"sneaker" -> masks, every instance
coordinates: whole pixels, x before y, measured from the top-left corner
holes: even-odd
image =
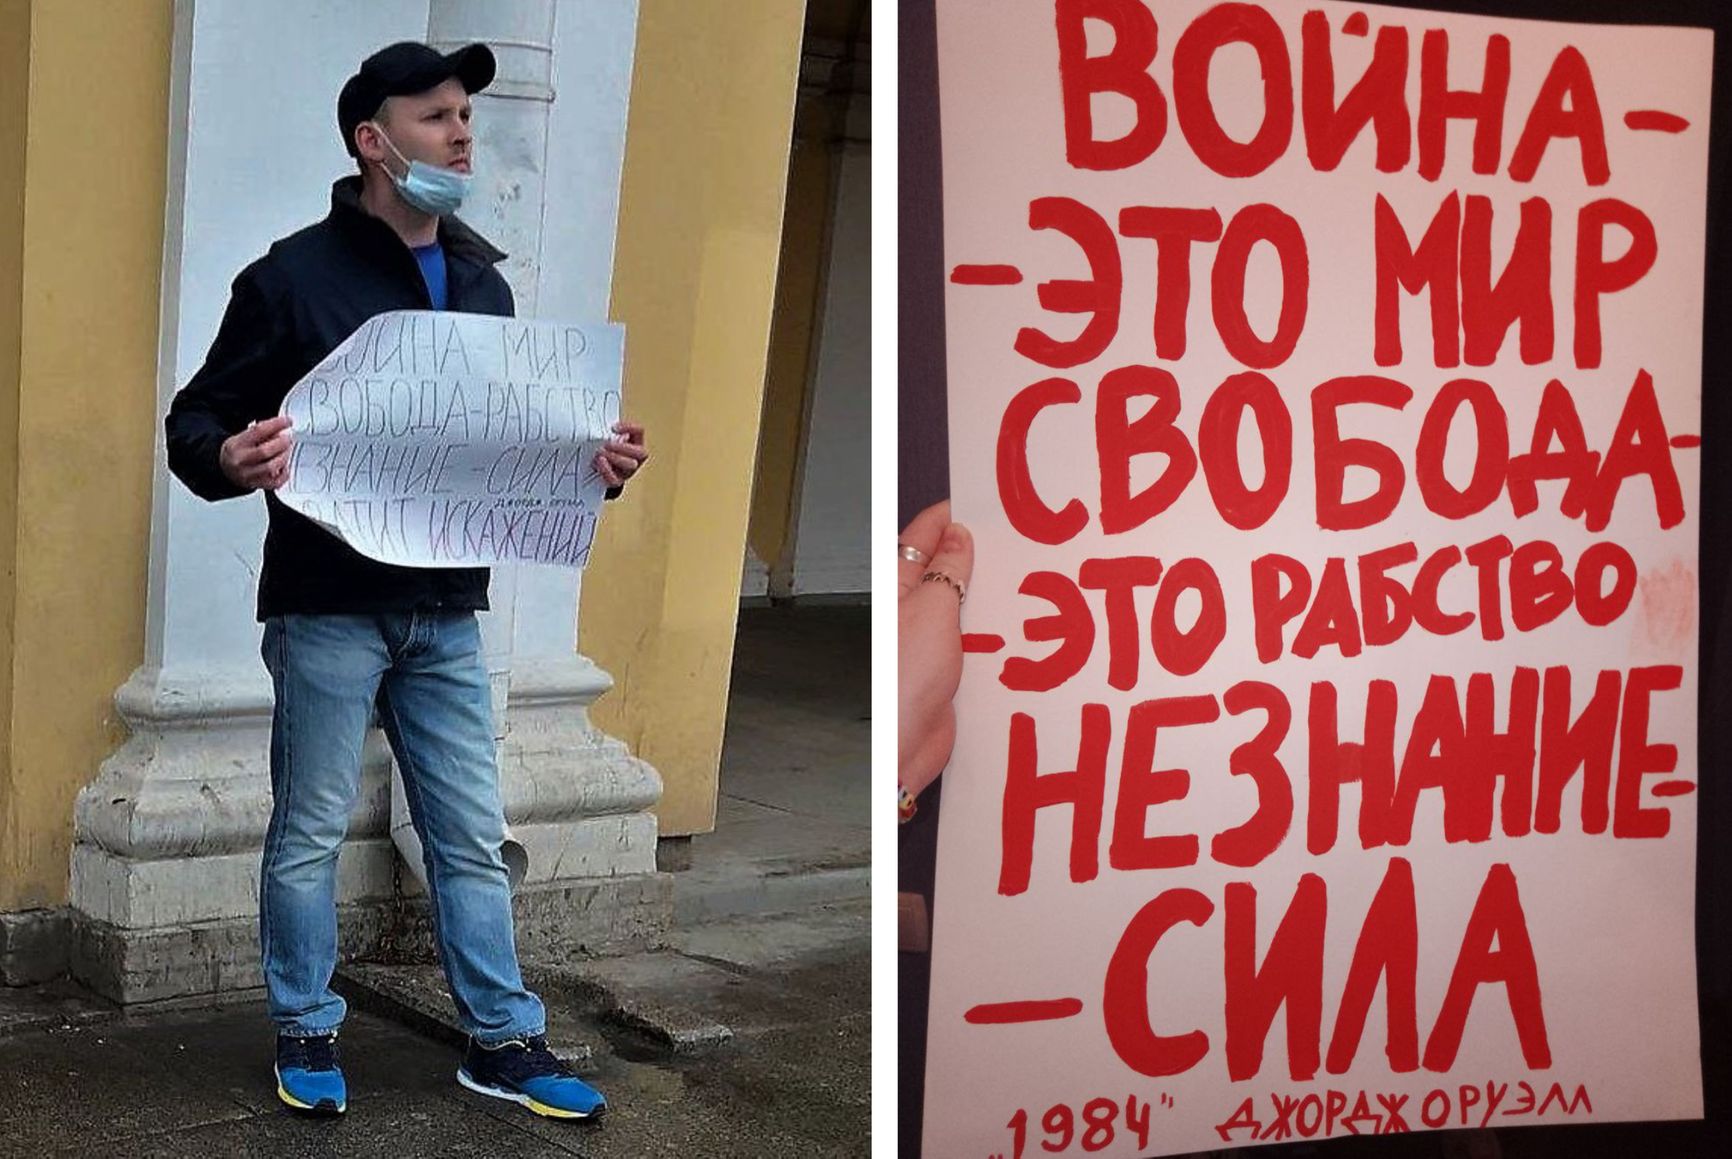
[[[277,1036],[275,1069],[278,1098],[290,1108],[317,1115],[341,1115],[346,1109],[346,1084],[337,1059],[336,1036],[334,1032],[328,1035],[308,1037]]]
[[[559,1118],[585,1118],[602,1112],[607,1104],[601,1094],[574,1075],[570,1068],[547,1049],[545,1037],[539,1036],[525,1040],[510,1040],[490,1048],[470,1039],[456,1077],[461,1085],[478,1093],[520,1103],[538,1115]]]

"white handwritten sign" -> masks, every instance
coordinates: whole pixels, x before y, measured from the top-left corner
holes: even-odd
[[[616,324],[578,324],[432,311],[392,311],[369,320],[290,390],[279,413],[294,420],[290,478],[277,497],[372,559],[413,567],[469,567],[516,561],[582,567],[587,561],[606,487],[592,463],[620,413],[624,329]]]

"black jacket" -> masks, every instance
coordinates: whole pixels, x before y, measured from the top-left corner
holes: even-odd
[[[359,203],[359,176],[336,182],[328,217],[279,241],[237,276],[221,326],[202,367],[175,397],[165,423],[169,468],[196,494],[211,502],[249,493],[229,481],[218,464],[221,443],[252,421],[274,417],[289,389],[370,317],[391,310],[432,308],[428,292],[414,254],[385,222],[368,214]],[[486,608],[489,573],[485,568],[441,569],[403,567],[372,561],[267,493],[268,525],[257,603],[258,619],[285,613],[349,613]],[[448,310],[510,316],[515,311],[510,289],[493,265],[506,256],[455,218],[443,218],[438,231],[447,256]]]

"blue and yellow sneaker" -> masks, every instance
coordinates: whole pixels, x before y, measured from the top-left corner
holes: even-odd
[[[521,1040],[511,1040],[490,1048],[470,1039],[456,1077],[461,1085],[478,1093],[521,1103],[534,1113],[552,1118],[585,1118],[602,1112],[607,1104],[601,1094],[576,1077],[569,1067],[548,1050],[544,1036]]]
[[[324,1036],[298,1037],[279,1035],[277,1039],[275,1068],[278,1098],[290,1108],[315,1115],[336,1116],[346,1111],[346,1084],[337,1059],[336,1033]]]

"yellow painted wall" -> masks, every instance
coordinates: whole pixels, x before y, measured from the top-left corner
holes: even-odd
[[[17,845],[11,780],[13,660],[13,628],[15,617],[18,449],[18,378],[21,328],[24,165],[27,115],[30,12],[27,0],[0,0],[0,867],[8,863],[7,851]],[[0,868],[0,897],[4,894],[4,870]]]
[[[0,843],[0,911],[65,903],[73,800],[124,734],[112,706],[113,693],[142,660],[153,447],[157,439],[156,368],[172,32],[170,0],[99,4],[62,0],[5,0],[0,16],[0,62],[19,51],[12,35],[28,24],[28,93],[25,101],[0,100],[0,181],[23,179],[22,219],[8,216],[7,184],[0,184],[0,278],[19,285],[0,293],[0,359],[5,359],[8,295],[17,293],[16,372],[0,448],[13,451],[17,519],[0,537],[8,568],[0,583],[10,685],[0,703],[8,745],[0,772],[4,841]],[[22,157],[16,148],[14,117],[23,117]]]
[[[833,213],[836,142],[845,119],[846,95],[816,94],[800,100],[787,186],[785,217],[748,540],[756,554],[773,572],[791,550],[801,452],[801,433],[805,424],[814,347],[823,300],[824,268]]]
[[[616,677],[616,689],[596,703],[592,718],[660,770],[667,786],[658,814],[664,836],[707,831],[714,825],[717,779],[773,301],[804,10],[803,0],[757,0],[749,4],[691,3],[687,0],[641,0],[629,115],[612,295],[612,315],[627,326],[626,394],[631,414],[647,424],[653,460],[605,521],[582,587],[581,648]]]

